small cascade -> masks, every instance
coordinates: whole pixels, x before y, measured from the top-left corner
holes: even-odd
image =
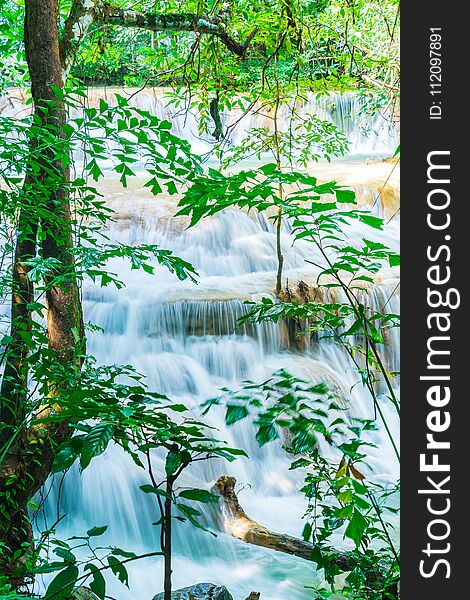
[[[311,93],[306,98],[297,102],[296,111],[300,118],[310,115],[314,115],[331,122],[346,135],[350,145],[349,156],[377,157],[393,155],[399,143],[399,131],[397,123],[390,117],[379,112],[372,114],[365,112],[364,101],[355,93],[329,93],[321,96]],[[199,135],[198,116],[193,109],[186,111],[184,101],[179,108],[169,104],[170,98],[169,89],[161,88],[107,88],[89,88],[85,106],[98,108],[101,98],[113,106],[117,105],[116,94],[126,97],[131,105],[147,111],[160,118],[171,121],[174,134],[191,142],[193,151],[199,154],[205,154],[210,151],[216,140],[209,136]],[[264,127],[270,130],[274,126],[268,108],[255,105],[246,115],[239,106],[234,106],[230,112],[221,114],[224,126],[228,128],[229,136],[228,141],[229,145],[241,145],[251,129]],[[6,116],[18,115],[25,116],[30,109],[25,105],[25,99],[23,90],[12,90],[7,97],[0,97],[0,112]],[[280,111],[280,131],[288,131],[292,108],[284,105]]]
[[[357,95],[350,93],[329,93],[324,95],[309,94],[306,99],[298,101],[296,111],[300,118],[310,115],[315,115],[320,119],[332,122],[338,129],[345,133],[349,143],[349,155],[374,156],[392,156],[398,144],[398,127],[391,117],[387,118],[378,112],[366,115],[364,103]],[[241,120],[239,126],[234,129],[230,141],[235,145],[240,145],[251,129],[264,127],[271,131],[273,126],[272,117],[263,110],[256,106],[253,111]],[[283,106],[280,111],[279,118],[281,131],[287,131],[292,114],[292,106]],[[226,116],[226,123],[229,127],[242,117],[242,112],[239,108],[232,114]]]
[[[324,382],[347,399],[349,414],[365,418],[373,416],[372,400],[358,381],[358,376],[345,351],[332,342],[318,340],[301,350],[293,343],[286,323],[238,324],[238,320],[250,309],[246,302],[273,295],[276,265],[274,257],[275,232],[269,220],[237,210],[223,212],[187,230],[185,221],[171,218],[175,206],[167,200],[145,200],[146,192],[137,186],[127,192],[126,203],[110,181],[101,189],[118,214],[108,234],[112,240],[128,243],[157,243],[194,264],[199,274],[199,283],[181,282],[163,268],[157,268],[155,277],[131,269],[118,258],[109,266],[127,285],[122,291],[88,284],[84,291],[86,320],[103,327],[106,333],[90,333],[89,348],[101,363],[129,363],[146,376],[148,387],[187,405],[198,416],[200,403],[219,394],[220,387],[237,388],[245,379],[264,381],[280,368],[314,382]],[[62,525],[61,534],[78,535],[90,527],[107,523],[109,528],[103,541],[138,552],[158,550],[158,529],[150,524],[159,518],[155,500],[138,489],[146,481],[145,472],[113,446],[80,476],[76,468],[67,474],[61,486],[61,511],[68,514]],[[246,545],[220,533],[216,538],[189,525],[175,522],[174,585],[180,587],[205,579],[228,586],[235,598],[244,598],[254,586],[269,600],[307,600],[311,594],[303,588],[315,580],[314,570],[306,569],[302,560]],[[192,466],[180,484],[209,488],[221,474],[235,475],[242,489],[240,498],[249,515],[275,530],[300,536],[305,503],[298,491],[302,483],[301,471],[288,471],[291,459],[277,442],[259,449],[254,438],[254,428],[247,420],[227,429],[221,410],[213,409],[203,418],[228,444],[246,450],[251,460],[240,459],[230,464],[217,460]],[[110,577],[109,593],[120,600],[149,600],[160,588],[162,563],[157,558],[130,565],[132,599],[127,590]],[[307,242],[294,245],[287,229],[282,239],[285,256],[285,278],[293,283],[302,280],[314,285],[316,269],[304,260],[318,258]],[[379,448],[370,450],[369,470],[380,480],[392,480],[397,471],[386,436],[381,429],[370,436]],[[360,293],[375,310],[397,311],[396,273],[392,269],[379,284]],[[377,238],[397,247],[398,226],[393,222]],[[392,334],[385,352],[389,363],[397,366],[397,340]],[[51,521],[56,510],[57,494],[52,492],[46,500],[46,514]],[[391,406],[384,409],[396,433],[398,425]],[[154,456],[154,470],[159,473],[164,467],[158,451]],[[357,241],[364,233],[357,227],[349,233]],[[206,520],[212,522],[207,507],[200,507]],[[135,201],[136,213],[128,208]]]

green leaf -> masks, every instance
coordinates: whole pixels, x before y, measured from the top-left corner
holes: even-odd
[[[353,190],[341,189],[337,189],[335,192],[337,202],[340,203],[356,204],[355,197],[355,193]]]
[[[99,109],[102,114],[108,110],[108,103],[102,98],[100,98],[99,105],[100,109]]]
[[[340,509],[338,513],[339,518],[343,519],[345,520],[350,518],[353,513],[353,504],[348,504]]]
[[[112,550],[112,554],[117,556],[121,556],[127,558],[135,558],[138,556],[133,552],[124,550],[120,548],[116,547],[115,546]]]
[[[260,167],[259,169],[263,174],[267,176],[271,175],[276,171],[277,167],[278,166],[274,163],[269,163]]]
[[[159,128],[162,130],[171,130],[172,126],[171,122],[166,120],[162,120],[159,124]]]
[[[74,554],[67,549],[65,548],[59,547],[54,549],[54,553],[61,558],[67,563],[74,563],[76,562],[76,558]]]
[[[400,255],[396,254],[390,254],[389,257],[389,265],[390,267],[399,266],[400,264]]]
[[[85,469],[90,463],[93,458],[103,453],[106,449],[110,440],[111,440],[114,433],[114,425],[105,422],[101,422],[94,426],[90,432],[85,436],[83,446],[80,457],[80,462],[82,469]]]
[[[364,214],[360,214],[359,217],[360,221],[376,229],[382,229],[383,225],[383,219],[370,215]]]
[[[369,336],[375,343],[382,344],[384,343],[383,337],[370,320],[368,320],[367,323]]]
[[[215,503],[219,502],[219,496],[211,493],[206,490],[196,489],[188,489],[180,492],[179,497],[204,503]]]
[[[352,490],[348,489],[341,492],[338,495],[338,497],[339,501],[345,503],[349,503],[352,501],[352,497],[353,495]]]
[[[161,193],[162,189],[156,177],[154,177],[144,184],[144,187],[150,187],[153,195],[157,195]]]
[[[71,594],[78,577],[79,573],[78,567],[75,565],[69,565],[68,567],[56,575],[47,588],[44,600],[48,600],[52,598],[55,600],[66,600]]]
[[[170,195],[174,195],[177,194],[178,191],[176,186],[174,182],[172,181],[170,181],[166,183],[167,190]]]
[[[227,425],[232,425],[237,422],[247,417],[249,414],[248,408],[244,405],[240,405],[227,405],[225,419]]]
[[[170,476],[174,475],[182,465],[187,464],[191,461],[191,457],[189,452],[183,450],[177,451],[171,450],[168,454],[166,459],[165,468],[167,475]]]
[[[325,212],[336,209],[337,206],[335,202],[313,202],[310,204],[310,208],[311,212],[316,213],[321,212]]]
[[[368,489],[366,486],[355,479],[351,479],[354,489],[357,494],[363,495],[367,495],[368,493]]]
[[[96,526],[87,531],[87,535],[90,537],[101,536],[108,528],[107,524],[103,526]]]
[[[260,446],[262,446],[270,442],[279,438],[279,434],[276,428],[272,423],[268,425],[264,425],[259,428],[255,436],[257,441]]]
[[[78,455],[78,453],[68,446],[64,448],[55,456],[51,471],[55,473],[67,470],[72,466],[76,459]]]
[[[354,510],[352,518],[350,520],[345,532],[345,537],[352,539],[358,548],[363,538],[366,530],[368,526],[368,523],[364,516],[357,510]]]
[[[201,529],[205,531],[210,531],[198,521],[197,517],[201,516],[201,513],[197,510],[190,506],[182,504],[176,504],[178,509],[192,524]]]
[[[167,492],[160,488],[158,488],[149,484],[145,484],[140,486],[140,489],[145,493],[151,493],[171,499],[171,495],[167,493]]]
[[[364,325],[362,319],[357,319],[353,324],[347,331],[342,334],[344,336],[348,336],[353,335],[359,332],[364,333]]]
[[[69,565],[65,562],[50,562],[46,563],[39,566],[34,569],[34,573],[39,574],[51,573],[58,570],[62,570]]]
[[[88,563],[84,568],[85,570],[89,569],[92,573],[93,578],[89,585],[90,588],[94,593],[100,600],[104,600],[106,591],[106,583],[104,578],[100,570],[94,564]]]
[[[356,588],[360,589],[367,580],[367,578],[360,567],[358,566],[352,570],[346,578],[346,582],[347,581]]]
[[[111,555],[107,559],[109,565],[112,571],[117,577],[120,581],[128,587],[128,573],[126,569],[122,563],[118,559]]]
[[[311,523],[307,522],[304,527],[303,529],[302,536],[304,540],[308,542],[310,540],[312,533],[312,528],[313,530]]]

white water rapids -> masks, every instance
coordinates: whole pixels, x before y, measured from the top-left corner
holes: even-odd
[[[185,230],[185,220],[173,218],[174,200],[151,197],[140,176],[123,190],[111,174],[99,187],[118,217],[108,233],[115,240],[127,243],[156,243],[195,265],[199,275],[199,283],[181,282],[160,267],[154,276],[131,270],[118,259],[109,265],[126,283],[124,290],[87,285],[84,291],[85,319],[104,328],[105,333],[90,333],[89,350],[102,363],[131,364],[146,376],[149,388],[195,408],[225,385],[234,388],[245,379],[263,380],[280,368],[318,381],[332,382],[348,393],[351,415],[373,418],[373,403],[366,390],[357,384],[358,376],[344,350],[323,341],[302,354],[288,347],[282,325],[267,324],[236,328],[237,318],[247,310],[243,302],[272,294],[276,272],[275,234],[268,220],[232,210]],[[151,525],[159,516],[154,496],[141,493],[139,485],[149,482],[144,472],[117,448],[111,448],[80,475],[75,468],[65,476],[60,495],[60,512],[67,515],[61,524],[60,535],[83,535],[91,526],[108,524],[104,542],[141,553],[159,550],[159,528]],[[304,600],[313,596],[305,587],[318,581],[314,566],[300,559],[242,543],[221,532],[215,538],[189,524],[175,523],[174,588],[206,580],[227,586],[235,600],[242,600],[253,590],[260,591],[262,600]],[[305,503],[299,491],[302,482],[301,473],[288,471],[290,459],[280,445],[272,443],[259,450],[254,439],[253,428],[244,422],[230,429],[225,426],[222,412],[214,408],[205,418],[209,424],[218,428],[220,438],[247,451],[250,457],[230,464],[219,461],[192,466],[188,475],[194,484],[209,487],[221,474],[230,474],[238,479],[240,501],[249,516],[275,531],[300,536]],[[397,134],[378,114],[368,120],[365,133],[354,118],[355,100],[348,96],[306,102],[304,110],[330,119],[347,133],[352,145],[349,159],[311,167],[321,182],[336,179],[354,187],[361,205],[374,205],[374,213],[392,217],[397,209],[397,171],[391,163],[378,162],[380,155],[393,154],[397,144]],[[109,576],[109,595],[122,600],[149,600],[162,589],[162,562],[158,559],[146,559],[129,566],[131,591]],[[314,282],[315,270],[305,259],[315,259],[313,249],[306,243],[293,246],[287,230],[283,234],[284,280]],[[174,117],[162,106],[160,95],[149,91],[137,95],[132,102],[173,121],[176,133],[192,140],[197,152],[207,148],[207,142],[196,139],[194,118]],[[398,469],[387,437],[381,430],[371,435],[378,447],[370,450],[369,469],[380,481],[394,480]],[[369,292],[369,302],[388,312],[398,312],[397,273],[393,270],[382,274],[377,286]],[[374,235],[358,226],[349,233],[354,242],[367,235],[398,249],[398,222],[393,217],[384,230]],[[57,486],[46,500],[47,524],[53,522],[57,513]],[[399,369],[396,333],[390,339],[386,354],[394,371]],[[392,406],[384,402],[384,411],[396,437],[399,427]],[[243,138],[257,117],[246,117],[235,135]],[[102,92],[95,92],[90,101],[95,102]],[[376,162],[364,161],[363,156],[373,156]],[[337,543],[349,547],[338,535]],[[156,471],[162,465],[156,458]]]

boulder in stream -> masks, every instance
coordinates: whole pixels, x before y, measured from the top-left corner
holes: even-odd
[[[176,590],[172,593],[171,600],[233,600],[232,596],[224,586],[220,586],[210,583],[200,583],[195,585]],[[164,594],[160,593],[153,598],[153,600],[164,600]]]

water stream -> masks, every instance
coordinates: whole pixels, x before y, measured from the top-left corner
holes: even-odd
[[[160,267],[154,276],[131,270],[118,259],[109,265],[127,284],[122,291],[87,284],[84,290],[85,318],[106,330],[90,334],[89,349],[101,363],[129,363],[146,376],[149,387],[196,408],[207,398],[215,396],[222,385],[234,387],[245,379],[264,379],[281,367],[317,381],[328,381],[349,392],[351,414],[370,418],[374,414],[370,398],[361,386],[346,354],[339,347],[322,341],[302,354],[289,347],[282,325],[237,326],[237,318],[247,310],[243,302],[272,294],[276,270],[274,230],[266,219],[235,211],[220,214],[186,231],[186,220],[173,218],[174,201],[169,198],[151,198],[140,177],[123,190],[110,173],[99,188],[116,213],[116,221],[108,232],[112,239],[128,243],[156,243],[194,264],[199,274],[199,283],[181,282]],[[74,469],[66,475],[61,491],[62,535],[80,535],[94,525],[109,525],[105,541],[138,552],[158,550],[159,529],[151,524],[159,518],[154,498],[139,491],[139,484],[148,483],[144,472],[116,448],[111,448],[81,475]],[[251,590],[260,591],[262,600],[304,600],[312,596],[306,587],[317,580],[313,566],[293,557],[250,546],[221,533],[214,537],[188,524],[178,523],[175,530],[174,588],[205,580],[225,585],[237,600],[243,600]],[[239,498],[248,515],[274,530],[300,536],[305,505],[300,494],[301,473],[288,472],[290,459],[278,443],[258,449],[251,426],[244,423],[232,428],[225,427],[221,412],[215,410],[206,417],[208,422],[219,429],[221,438],[247,451],[251,460],[240,459],[231,464],[216,461],[191,468],[186,480],[208,487],[223,473],[236,476],[239,486]],[[316,166],[319,180],[339,179],[353,186],[363,204],[374,206],[374,212],[391,217],[396,211],[398,196],[396,174],[385,182],[394,165],[378,161],[382,155],[394,153],[398,135],[378,115],[369,119],[366,136],[352,116],[355,100],[349,96],[336,96],[331,99],[306,101],[304,109],[331,119],[346,131],[351,142],[351,154],[348,160]],[[131,592],[112,577],[108,594],[120,600],[149,600],[162,589],[162,565],[160,559],[146,559],[129,567]],[[312,283],[316,274],[305,260],[315,258],[307,243],[293,247],[287,230],[282,234],[285,257],[284,277],[294,284],[301,279]],[[176,132],[192,141],[197,150],[207,148],[208,141],[196,139],[194,118],[175,117],[164,108],[159,94],[148,90],[132,99],[142,107],[173,121]],[[380,481],[394,480],[397,469],[390,445],[382,430],[372,434],[379,448],[371,450],[368,467]],[[392,312],[398,312],[396,270],[382,273],[375,289],[369,292],[370,301]],[[398,223],[395,217],[376,238],[398,248]],[[397,339],[391,336],[386,356],[394,368],[398,368]],[[48,522],[54,519],[58,495],[54,491],[45,502]],[[395,434],[399,431],[391,405],[384,408]],[[351,240],[358,240],[366,233],[359,228],[350,231]],[[112,90],[91,93],[91,104],[101,95],[113,96]],[[255,125],[255,117],[241,125],[246,130]],[[369,164],[362,157],[375,157]]]

